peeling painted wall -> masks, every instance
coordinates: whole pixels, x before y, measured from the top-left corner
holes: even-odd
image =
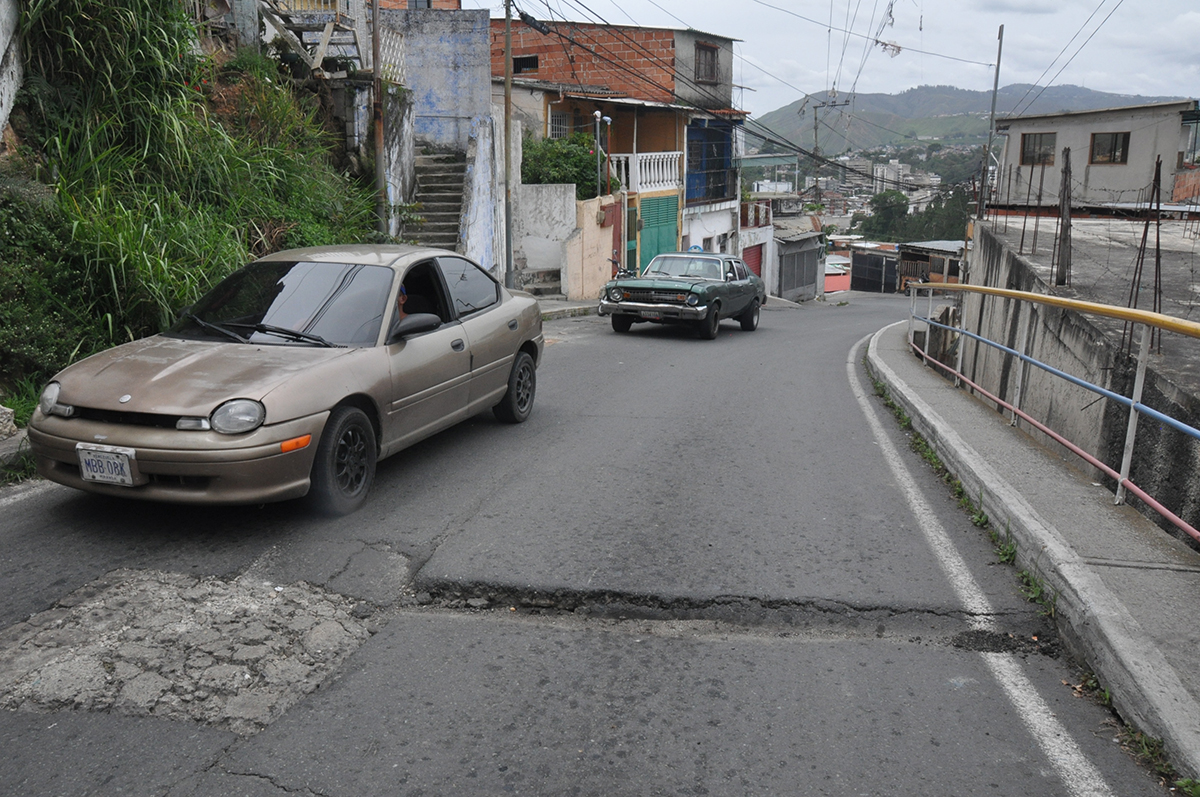
[[[406,87],[412,92],[415,109],[415,131],[418,142],[440,149],[465,153],[481,121],[491,114],[491,73],[489,12],[485,10],[452,11],[414,10],[380,12],[383,24],[403,37],[405,43]]]
[[[539,271],[563,269],[567,266],[567,241],[577,231],[576,218],[577,214],[574,184],[544,184],[540,185],[519,185],[515,187],[513,207],[514,266],[519,271]]]
[[[0,129],[6,126],[12,109],[16,94],[23,81],[23,71],[19,44],[16,33],[20,12],[18,0],[0,0],[0,61]]]

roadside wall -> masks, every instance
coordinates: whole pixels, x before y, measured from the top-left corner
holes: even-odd
[[[513,227],[514,241],[514,266],[517,271],[546,271],[566,268],[568,261],[568,243],[578,233],[575,184],[557,184],[525,185],[515,186]]]
[[[965,294],[964,319],[966,329],[1015,349],[1020,348],[1022,328],[1026,335],[1025,353],[1037,360],[1125,396],[1131,395],[1136,363],[1117,350],[1119,346],[1082,313],[976,294]],[[1118,471],[1121,465],[1128,414],[1125,408],[1030,365],[1023,371],[1019,407]],[[1200,524],[1200,481],[1193,477],[1200,469],[1200,443],[1173,429],[1144,419],[1139,422],[1130,479],[1194,527]],[[1024,259],[1010,250],[983,224],[976,224],[968,283],[1045,294],[1052,293]],[[964,337],[962,373],[974,382],[1011,403],[1017,395],[1017,366],[1013,357]],[[1200,426],[1200,399],[1187,394],[1151,369],[1147,373],[1143,404],[1194,426]],[[1192,542],[1131,496],[1128,501],[1179,538]],[[1022,424],[1022,428],[1041,442],[1087,467],[1052,440]],[[1117,485],[1105,478],[1110,490]]]
[[[601,220],[605,217],[603,206],[620,202],[620,195],[610,195],[575,202],[577,232],[566,242],[567,262],[562,274],[564,292],[571,301],[587,301],[598,299],[600,291],[611,277],[612,267],[610,261],[613,234],[611,226],[602,226]]]
[[[19,0],[0,0],[0,57],[0,130],[6,126],[12,109],[16,94],[23,82],[23,71],[17,29],[20,13]]]

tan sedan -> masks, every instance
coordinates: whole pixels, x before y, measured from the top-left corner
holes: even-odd
[[[71,487],[115,496],[186,503],[260,503],[308,496],[319,509],[332,515],[352,512],[362,504],[373,480],[377,461],[488,408],[504,422],[522,423],[532,411],[543,341],[540,307],[528,294],[508,291],[477,264],[450,251],[398,245],[356,245],[283,251],[261,259],[225,279],[186,312],[169,331],[105,351],[64,369],[47,386],[27,430],[41,475]]]

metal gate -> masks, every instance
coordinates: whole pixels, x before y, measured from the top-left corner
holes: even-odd
[[[746,266],[757,276],[761,277],[761,267],[764,244],[759,244],[743,249],[742,258]]]
[[[643,225],[640,236],[640,269],[644,269],[649,262],[655,255],[676,250],[678,243],[678,196],[666,196],[643,199],[640,204],[641,218]]]

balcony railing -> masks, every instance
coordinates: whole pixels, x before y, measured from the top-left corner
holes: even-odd
[[[740,224],[741,228],[754,228],[768,226],[772,223],[771,214],[771,204],[769,200],[761,200],[753,202],[741,202],[741,215]]]
[[[632,192],[647,192],[665,190],[678,190],[683,184],[680,174],[680,164],[683,152],[654,152],[633,154],[611,154],[610,161],[613,177]]]

